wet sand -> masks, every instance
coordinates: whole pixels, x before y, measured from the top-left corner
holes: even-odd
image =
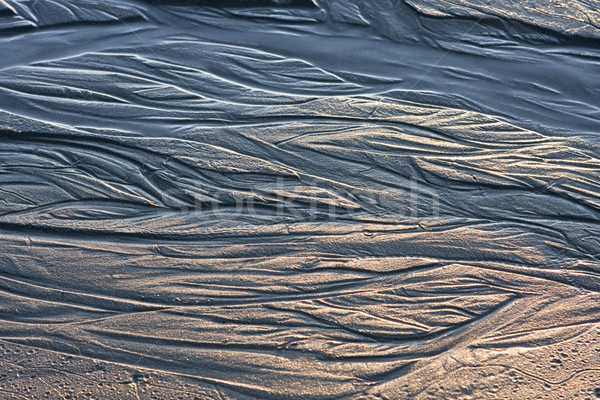
[[[0,321],[0,399],[600,399],[600,112],[600,20],[598,2],[505,1],[457,0],[179,1],[0,0]]]

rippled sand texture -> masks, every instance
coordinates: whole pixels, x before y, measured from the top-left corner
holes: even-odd
[[[600,51],[598,1],[418,0],[218,1],[163,1],[0,0],[0,399],[600,399]]]

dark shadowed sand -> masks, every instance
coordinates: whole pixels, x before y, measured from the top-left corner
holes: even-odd
[[[182,1],[0,0],[0,399],[474,399],[595,399],[600,397],[600,5],[597,0],[262,0]]]

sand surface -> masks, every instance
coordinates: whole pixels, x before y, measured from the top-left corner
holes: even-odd
[[[600,399],[600,5],[596,0],[317,0],[179,1],[3,0],[0,11],[0,399],[418,399]]]

